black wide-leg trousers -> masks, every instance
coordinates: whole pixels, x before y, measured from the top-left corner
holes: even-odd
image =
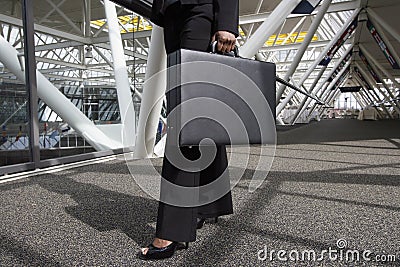
[[[174,184],[187,187],[196,187],[208,184],[218,179],[224,179],[223,184],[226,184],[226,194],[220,198],[208,204],[196,207],[179,207],[164,203],[160,201],[159,204],[156,231],[156,237],[168,240],[182,242],[190,242],[196,240],[196,234],[197,218],[210,218],[229,214],[233,214],[232,199],[229,187],[229,176],[227,168],[228,164],[226,150],[225,146],[217,146],[215,158],[209,166],[198,172],[186,171],[178,168],[171,163],[166,156],[164,157],[161,177]],[[213,25],[214,17],[213,4],[189,5],[182,5],[177,3],[167,8],[165,12],[165,17],[164,31],[166,52],[170,53],[182,48],[200,51],[207,51],[210,44],[213,32]],[[198,159],[200,156],[199,146],[177,148],[168,146],[168,139],[167,141],[166,153],[170,149],[180,149],[185,158],[192,161]],[[165,187],[161,182],[161,196]]]

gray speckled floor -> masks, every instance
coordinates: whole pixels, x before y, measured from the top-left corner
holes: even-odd
[[[141,263],[135,256],[139,247],[150,242],[153,236],[157,202],[144,193],[136,184],[123,159],[30,178],[0,186],[0,266],[400,266],[400,121],[364,122],[353,120],[329,120],[278,132],[278,144],[273,165],[262,187],[253,193],[248,192],[249,180],[254,171],[259,147],[253,147],[251,159],[242,179],[233,191],[235,214],[223,218],[216,224],[208,224],[198,231],[198,240],[186,251],[179,251],[173,258],[160,262]],[[257,256],[258,252],[266,246],[268,250],[314,250],[318,253],[330,247],[337,250],[336,243],[338,239],[346,239],[349,249],[371,250],[373,257],[383,254],[396,254],[397,261],[383,265],[376,262],[362,262],[355,264],[325,259],[320,262],[304,261],[300,262],[260,261]],[[152,161],[157,166],[161,166],[161,159]]]

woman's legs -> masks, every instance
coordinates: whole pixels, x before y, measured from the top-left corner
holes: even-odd
[[[186,5],[182,6],[178,4],[169,8],[165,14],[165,25],[164,29],[166,52],[170,53],[178,49],[183,48],[201,51],[207,51],[211,40],[213,21],[213,4],[197,5]],[[169,245],[169,240],[185,242],[194,241],[196,237],[197,217],[208,217],[228,214],[232,213],[232,202],[230,192],[223,197],[213,203],[199,207],[179,207],[159,202],[155,245]],[[168,181],[181,186],[194,187],[207,184],[213,181],[223,173],[227,166],[226,150],[224,146],[217,147],[217,154],[211,165],[201,172],[188,172],[175,167],[165,156],[163,162],[162,177]],[[197,159],[200,155],[198,147],[186,148],[180,148],[183,155],[188,159],[193,160]],[[226,172],[223,177],[226,182],[229,192],[229,176]],[[163,185],[161,185],[161,194],[163,194]],[[166,151],[173,148],[167,147]]]

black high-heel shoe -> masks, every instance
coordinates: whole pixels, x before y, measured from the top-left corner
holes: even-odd
[[[139,252],[138,257],[143,260],[151,260],[164,259],[169,258],[173,256],[176,250],[187,249],[188,249],[189,245],[189,242],[185,242],[185,244],[183,244],[179,242],[172,242],[171,244],[167,246],[162,248],[158,248],[156,247],[152,244],[148,245],[148,250],[146,254],[143,254],[142,251]]]
[[[197,229],[201,229],[204,225],[206,220],[205,218],[198,218],[197,221]],[[215,218],[210,218],[212,219],[212,223],[217,223],[218,221],[218,217],[213,217]]]

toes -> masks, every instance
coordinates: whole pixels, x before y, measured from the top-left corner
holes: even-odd
[[[149,249],[147,248],[142,248],[141,251],[142,254],[145,255],[146,255]]]

